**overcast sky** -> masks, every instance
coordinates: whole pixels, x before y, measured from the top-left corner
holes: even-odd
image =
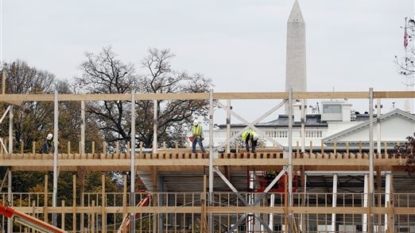
[[[254,92],[285,91],[286,25],[294,0],[137,0],[2,0],[2,57],[5,62],[22,59],[32,66],[55,74],[57,78],[70,80],[75,76],[80,76],[79,64],[85,59],[85,52],[99,53],[103,47],[111,46],[124,63],[134,63],[140,73],[138,65],[150,48],[169,48],[177,56],[173,62],[173,69],[203,74],[214,81],[214,92]],[[404,78],[398,75],[394,59],[405,55],[403,44],[403,27],[405,17],[414,18],[414,0],[298,0],[306,23],[308,91],[368,91],[370,86],[379,91],[402,91],[407,89]],[[257,101],[233,102],[235,112],[253,121],[280,101],[270,103],[264,100],[260,105]],[[368,100],[357,102],[351,101],[357,111],[367,111]],[[383,112],[391,109],[393,101],[397,101],[396,107],[403,108],[402,100],[385,100]]]

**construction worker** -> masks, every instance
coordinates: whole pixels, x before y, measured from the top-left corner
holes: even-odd
[[[46,140],[43,144],[41,148],[40,153],[52,153],[54,149],[53,146],[53,135],[50,133],[49,133],[46,138]]]
[[[192,153],[196,153],[196,145],[197,143],[204,154],[205,152],[205,150],[203,144],[203,129],[198,120],[196,118],[193,122],[192,131],[193,138],[192,147]]]
[[[265,177],[267,181],[267,186],[272,183],[272,182],[275,178],[277,174],[277,172],[275,171],[269,170],[271,171],[266,171],[265,176]],[[271,188],[276,189],[279,187],[279,182],[276,182],[274,186]]]
[[[244,131],[241,136],[243,142],[244,140],[247,152],[249,152],[249,142],[251,145],[251,152],[254,153],[255,153],[255,149],[257,145],[258,139],[258,134],[254,131],[250,129]]]

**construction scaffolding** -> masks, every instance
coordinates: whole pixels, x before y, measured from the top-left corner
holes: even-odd
[[[210,143],[207,153],[191,153],[190,148],[152,148],[152,152],[130,149],[109,154],[104,143],[101,151],[85,151],[85,142],[79,142],[81,153],[64,152],[55,150],[54,154],[39,154],[35,147],[29,152],[5,150],[12,142],[12,138],[3,141],[0,153],[0,165],[9,168],[7,182],[11,185],[13,171],[49,171],[54,173],[52,194],[45,188],[44,193],[15,193],[9,189],[7,193],[2,193],[1,200],[5,207],[13,203],[12,208],[48,223],[59,217],[60,223],[59,228],[66,229],[65,219],[71,216],[73,232],[126,232],[131,225],[136,232],[361,232],[401,232],[414,229],[415,216],[413,212],[415,193],[406,187],[414,187],[415,181],[405,179],[405,159],[386,149],[374,152],[372,145],[369,151],[337,151],[335,147],[328,151],[324,146],[318,147],[309,146],[306,152],[295,142],[290,141],[288,148],[283,148],[275,141],[275,147],[259,148],[256,153],[236,152],[219,152],[218,148],[223,148],[241,134],[235,133],[218,147]],[[377,98],[414,98],[415,92],[370,92],[231,93],[155,94],[148,96],[144,94],[100,95],[72,95],[44,94],[14,95],[4,94],[1,101],[97,101],[107,99],[116,100],[153,99],[188,99],[209,100],[211,105],[210,115],[213,117],[213,100],[233,99],[282,99],[281,103],[253,122],[247,122],[236,113],[232,113],[249,127],[257,129],[256,124],[273,111],[286,104],[292,105],[292,99],[369,98],[369,103],[373,103],[373,95]],[[80,197],[76,196],[77,185],[74,181],[72,198],[84,200],[79,205],[65,206],[65,202],[56,199],[58,172],[76,171],[80,177],[84,171],[130,171],[134,180],[137,174],[149,190],[148,192],[130,191],[125,187],[123,192],[111,193],[106,191],[103,178],[103,190],[99,193],[82,193]],[[350,186],[348,191],[338,192],[338,179],[352,174],[360,177],[364,187]],[[315,186],[316,182],[311,180],[314,173],[324,173],[323,180]],[[12,223],[3,218],[1,224],[11,233]],[[77,219],[82,219],[86,226],[75,225]],[[352,184],[354,177],[339,184]],[[268,177],[266,171],[275,171],[275,176]],[[292,133],[287,133],[288,141],[292,139]],[[136,190],[135,182],[131,182],[132,190]],[[45,187],[49,186],[48,180],[45,176]],[[369,141],[373,143],[373,136],[369,135]]]

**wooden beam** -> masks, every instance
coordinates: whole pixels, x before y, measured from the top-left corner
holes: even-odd
[[[296,99],[369,99],[369,92],[293,92],[293,98]],[[213,93],[213,99],[217,100],[222,99],[288,99],[288,92],[236,92],[234,93]],[[105,101],[116,101],[118,100],[127,101],[131,100],[131,94],[128,93],[124,94],[58,94],[58,101]],[[193,100],[208,100],[209,96],[208,93],[160,93],[146,94],[136,93],[136,100],[180,100],[184,99]],[[0,102],[39,101],[54,101],[54,94],[3,94]],[[374,98],[415,98],[415,91],[383,91],[377,92],[373,92]]]

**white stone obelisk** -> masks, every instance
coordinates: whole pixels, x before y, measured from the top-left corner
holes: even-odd
[[[295,0],[294,4],[287,22],[286,61],[286,92],[289,92],[291,88],[293,92],[303,92],[307,91],[306,66],[306,32],[305,23],[299,4],[297,0]],[[288,109],[286,104],[286,113],[288,113]]]

